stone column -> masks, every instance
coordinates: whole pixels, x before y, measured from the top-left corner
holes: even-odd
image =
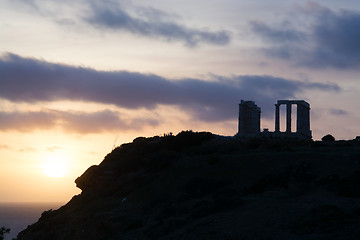
[[[242,123],[241,123],[243,115],[242,117],[242,106],[243,105],[239,104],[239,108],[238,121],[238,134],[242,133],[241,131]]]
[[[311,137],[310,122],[310,109],[311,108],[308,107],[304,108],[303,118],[304,124],[304,130],[309,137]]]
[[[301,134],[308,137],[311,137],[310,124],[310,119],[309,112],[310,108],[307,106],[303,104],[297,104],[298,106],[297,111],[297,133]]]
[[[304,118],[303,120],[304,116],[303,107],[301,104],[297,104],[297,125],[296,132],[300,133],[303,132],[304,124]]]
[[[279,132],[280,130],[280,104],[275,104],[275,132]]]
[[[286,106],[286,131],[287,133],[291,133],[291,103],[287,103]]]

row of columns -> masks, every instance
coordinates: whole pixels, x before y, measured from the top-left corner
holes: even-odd
[[[297,104],[297,133],[300,133],[306,136],[311,136],[310,125],[310,105],[306,102],[302,100],[295,100],[291,101],[285,100],[279,100],[275,106],[275,132],[280,132],[280,105],[285,104],[286,104],[286,133],[291,133],[291,120],[292,108],[292,104]]]
[[[287,103],[286,106],[286,132],[291,132],[291,119],[292,109],[292,105],[291,103]],[[277,103],[279,104],[275,104],[275,132],[280,132],[280,106],[281,104]]]

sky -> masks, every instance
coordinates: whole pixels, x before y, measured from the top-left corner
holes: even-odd
[[[337,139],[353,139],[360,134],[360,2],[356,0],[325,0],[311,1],[287,0],[259,1],[242,0],[154,0],[150,1],[138,0],[0,0],[0,202],[66,202],[81,191],[75,187],[74,180],[92,165],[99,164],[114,147],[140,136],[148,137],[171,132],[175,134],[183,130],[208,131],[221,135],[232,136],[237,133],[238,104],[243,100],[253,100],[261,109],[261,127],[274,131],[274,105],[278,99],[300,99],[311,103],[311,128],[314,141],[330,133]],[[284,108],[281,108],[281,129],[284,130]]]

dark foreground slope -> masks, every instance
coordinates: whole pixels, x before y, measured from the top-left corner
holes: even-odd
[[[188,240],[215,239],[272,239],[276,240],[305,239],[352,239],[360,239],[360,146],[358,142],[309,143],[300,143],[276,140],[255,140],[244,143],[235,138],[215,136],[210,133],[183,132],[175,136],[144,138],[137,138],[132,143],[123,145],[107,155],[100,165],[91,167],[75,182],[83,192],[58,210],[44,212],[38,222],[30,226],[18,235],[19,240],[100,239],[184,239]]]

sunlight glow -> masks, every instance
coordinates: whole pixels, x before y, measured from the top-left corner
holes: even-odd
[[[54,154],[54,155],[47,157],[42,165],[43,172],[48,176],[50,177],[59,178],[64,177],[68,174],[69,170],[69,165],[68,167],[67,159],[62,155],[58,155]]]

